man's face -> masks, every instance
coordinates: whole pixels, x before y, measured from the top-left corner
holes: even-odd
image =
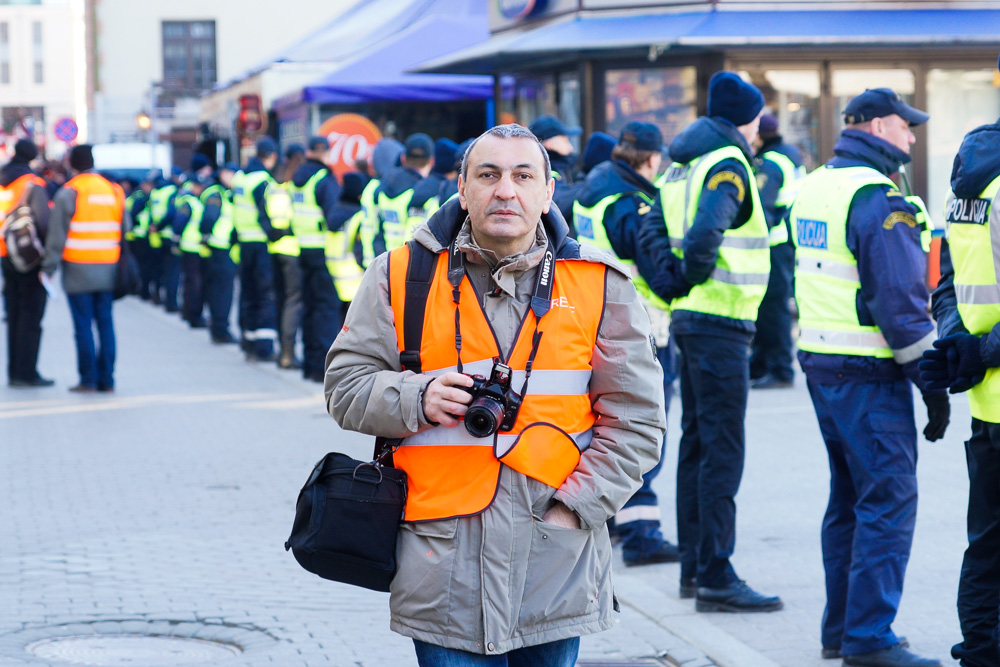
[[[748,145],[753,146],[756,139],[757,139],[760,121],[760,118],[763,112],[760,112],[754,120],[747,124],[738,127],[738,130],[747,141]]]
[[[468,211],[473,231],[479,244],[489,247],[494,240],[503,246],[533,235],[542,213],[549,212],[554,186],[554,179],[546,182],[543,156],[537,144],[529,138],[504,138],[487,136],[476,142],[469,156],[467,176],[459,178],[459,197],[462,208]]]
[[[911,131],[908,122],[897,114],[892,115],[872,120],[872,133],[895,146],[908,155],[910,152],[910,147],[915,141],[915,137]]]

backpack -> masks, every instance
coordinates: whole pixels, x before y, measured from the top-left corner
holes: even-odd
[[[8,256],[16,270],[21,273],[26,273],[39,266],[44,255],[44,247],[38,235],[33,214],[28,203],[29,196],[35,184],[28,183],[25,187],[20,200],[10,212],[4,221],[3,228],[4,239],[8,250]]]

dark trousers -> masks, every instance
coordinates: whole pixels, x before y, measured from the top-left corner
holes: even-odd
[[[679,335],[675,337],[680,352],[680,382],[682,405],[682,436],[680,441],[677,480],[677,524],[682,578],[696,578],[699,587],[724,587],[738,579],[729,560],[735,549],[735,496],[739,488],[743,471],[745,447],[744,423],[749,386],[748,343],[710,335]]]
[[[275,290],[271,258],[264,242],[250,242],[240,244],[240,312],[239,317],[242,338],[246,343],[246,352],[259,359],[271,358],[274,353],[274,342],[277,337],[277,314],[275,300]]]
[[[899,643],[891,628],[900,600],[913,536],[917,505],[916,459],[917,453],[912,391],[909,381],[903,380],[876,382],[842,381],[836,384],[807,383],[830,461],[830,498],[823,522],[821,538],[826,579],[827,602],[822,621],[821,638],[824,647],[839,648],[845,656],[875,651]]]
[[[113,377],[116,354],[116,343],[112,313],[113,294],[109,291],[67,295],[73,321],[77,354],[80,385],[102,389],[110,389],[114,387]],[[95,346],[93,327],[95,323],[98,331],[99,345]]]
[[[792,381],[794,377],[793,363],[792,316],[788,301],[792,296],[792,282],[794,267],[794,246],[789,242],[770,248],[771,268],[767,289],[759,310],[756,325],[756,331],[751,350],[750,374],[753,379],[769,373],[779,381]]]
[[[229,322],[234,293],[234,283],[236,268],[230,256],[229,250],[211,248],[211,256],[205,261],[205,296],[208,306],[210,321],[210,335],[216,339],[224,339],[230,337]]]
[[[165,241],[164,246],[163,284],[164,288],[164,307],[169,312],[176,312],[180,309],[178,297],[181,277],[181,258],[179,248],[173,243]]]
[[[623,555],[628,559],[639,559],[649,556],[660,547],[664,539],[660,528],[661,522],[657,496],[651,485],[661,470],[666,450],[666,434],[663,435],[660,458],[652,469],[643,475],[643,484],[624,505],[615,518],[616,530],[622,541]],[[676,378],[675,355],[672,339],[669,345],[656,348],[657,357],[663,371],[663,386],[665,405],[665,412],[669,415],[669,407],[673,394],[673,383]]]
[[[972,418],[972,435],[965,445],[970,484],[967,523],[969,545],[964,555],[958,593],[958,612],[964,640],[952,648],[952,657],[960,660],[963,667],[995,667],[1000,664],[1000,648],[998,644],[998,614],[1000,606],[1000,424],[985,422]]]
[[[499,655],[484,655],[471,653],[457,649],[452,649],[415,640],[414,643],[419,667],[572,667],[576,664],[579,651],[580,637],[574,637],[521,648]]]
[[[169,251],[167,242],[161,240],[161,246],[155,248],[150,245],[148,257],[149,285],[150,299],[154,304],[159,305],[163,304],[164,290],[164,270],[166,262],[166,257]]]
[[[41,324],[47,300],[47,294],[39,279],[39,270],[35,269],[26,273],[19,273],[8,258],[4,257],[0,262],[4,283],[3,291],[6,305],[7,327],[7,371],[8,379],[28,381],[38,378],[37,363],[42,331]]]
[[[332,278],[327,268],[324,249],[301,249],[299,260],[302,277],[302,323],[304,352],[303,357],[303,375],[307,378],[324,376],[326,354],[343,324],[343,305],[339,298]]]
[[[183,307],[182,314],[184,319],[191,324],[204,323],[203,313],[205,304],[204,287],[204,274],[205,260],[199,253],[185,252],[182,255],[183,289]]]
[[[299,257],[281,254],[272,255],[274,265],[273,270],[277,309],[279,320],[279,337],[282,353],[293,354],[297,334],[301,323],[302,311],[302,274],[299,264]]]
[[[151,250],[147,238],[135,238],[130,244],[131,250],[135,258],[139,268],[140,280],[139,297],[144,300],[149,300],[151,296],[152,268],[151,263]]]

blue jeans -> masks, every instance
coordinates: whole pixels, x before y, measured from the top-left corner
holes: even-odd
[[[518,649],[499,655],[481,655],[460,650],[447,648],[414,640],[415,649],[419,667],[572,667],[576,664],[580,640],[576,637]]]
[[[109,389],[114,387],[113,373],[116,354],[116,343],[112,315],[113,292],[108,291],[67,295],[74,326],[80,384],[87,387]],[[93,329],[96,320],[100,346],[95,349]]]
[[[643,476],[643,483],[639,490],[629,499],[615,518],[616,529],[622,540],[623,556],[627,559],[641,559],[649,556],[660,548],[664,540],[660,528],[661,523],[657,495],[651,486],[662,466],[666,450],[666,434],[664,434],[660,457],[655,466]],[[656,348],[657,358],[663,370],[663,385],[666,413],[669,414],[669,407],[673,393],[673,384],[676,377],[675,350],[672,340],[667,346]]]

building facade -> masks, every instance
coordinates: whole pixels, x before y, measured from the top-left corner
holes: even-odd
[[[657,123],[668,141],[706,109],[708,80],[722,68],[738,71],[761,89],[787,140],[801,147],[810,168],[829,160],[842,125],[841,112],[848,99],[869,87],[892,87],[913,105],[929,111],[932,121],[919,129],[909,179],[914,191],[925,197],[932,213],[942,212],[953,158],[963,134],[977,125],[996,121],[1000,113],[1000,74],[996,70],[1000,39],[1000,2],[907,2],[890,0],[853,2],[711,0],[705,3],[643,0],[490,0],[491,38],[486,43],[422,65],[421,71],[494,74],[500,119],[526,123],[542,113],[558,114],[567,122],[616,134],[627,121],[635,119]],[[514,86],[500,85],[501,77],[514,77]]]
[[[60,157],[68,144],[55,135],[55,124],[65,117],[77,123],[80,136],[86,136],[85,92],[83,70],[80,66],[84,62],[83,20],[84,0],[0,0],[0,144],[0,154],[5,154],[18,138],[32,138],[47,157]]]

